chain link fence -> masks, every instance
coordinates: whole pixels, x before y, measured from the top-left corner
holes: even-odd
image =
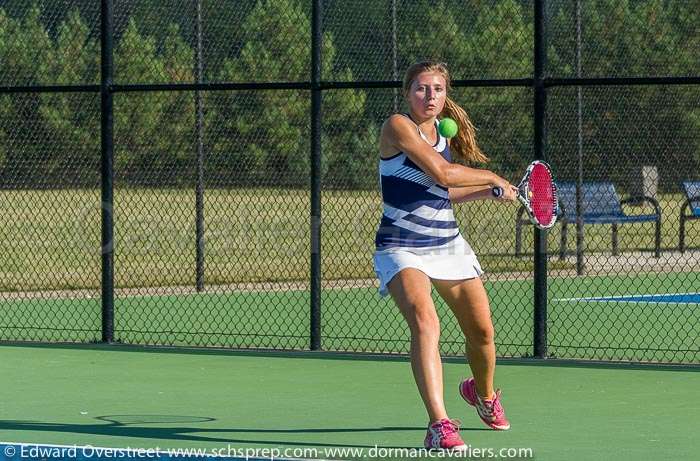
[[[102,339],[102,272],[101,217],[105,207],[114,215],[114,340],[122,343],[300,350],[310,348],[312,289],[312,131],[311,110],[312,0],[229,2],[223,0],[113,1],[113,39],[114,203],[101,205],[100,87],[101,3],[87,0],[2,1],[0,5],[0,341],[94,342]],[[547,349],[549,357],[683,363],[699,363],[700,241],[700,202],[684,208],[692,182],[700,182],[699,2],[695,1],[549,1],[545,2],[547,119],[546,155],[562,191],[565,213],[548,233]],[[406,109],[396,82],[410,63],[427,57],[448,62],[455,83],[451,96],[471,114],[492,169],[515,183],[535,156],[533,83],[535,0],[325,1],[321,3],[321,210],[321,349],[340,351],[406,353],[409,347],[408,329],[392,301],[378,297],[372,266],[374,234],[381,215],[376,146],[380,125],[389,114]],[[519,220],[518,207],[482,202],[454,206],[462,231],[480,257],[491,301],[499,357],[525,357],[533,355],[533,229]],[[465,340],[446,306],[438,302],[444,355],[461,355]]]

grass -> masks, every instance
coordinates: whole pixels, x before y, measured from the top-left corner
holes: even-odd
[[[19,191],[0,191],[0,291],[19,291],[86,288],[98,289],[101,278],[99,190]],[[308,191],[265,189],[213,190],[205,192],[205,282],[210,285],[243,282],[306,280],[310,271],[309,258],[310,197]],[[115,281],[118,287],[135,287],[193,285],[195,281],[195,191],[180,190],[118,189],[115,193]],[[376,191],[323,191],[322,266],[324,279],[373,278],[372,255],[374,235],[381,211],[380,197]],[[514,246],[514,221],[517,207],[489,202],[456,205],[456,213],[464,234],[490,272],[530,271],[532,259],[512,257]],[[621,252],[653,248],[653,224],[620,225],[619,239]],[[662,247],[669,249],[677,247],[678,212],[682,202],[681,195],[667,195],[659,198],[664,215]],[[587,252],[610,252],[610,226],[588,226],[585,231]],[[690,223],[687,230],[687,244],[697,246],[700,239],[698,223]],[[558,248],[559,234],[557,225],[549,236],[550,251],[555,254]],[[524,249],[532,248],[532,229],[528,225],[523,237]],[[571,267],[569,263],[552,260],[552,269]],[[572,249],[576,231],[572,227],[569,244]]]

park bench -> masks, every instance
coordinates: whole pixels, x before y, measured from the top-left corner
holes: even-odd
[[[684,253],[685,250],[685,225],[686,221],[691,220],[700,219],[700,181],[686,181],[682,183],[687,199],[682,205],[680,213],[679,240],[679,250]]]
[[[660,257],[661,233],[661,211],[657,200],[651,197],[645,196],[630,197],[621,201],[612,182],[587,182],[582,184],[582,196],[581,205],[582,217],[584,225],[610,224],[612,229],[612,255],[618,255],[618,226],[627,223],[643,223],[650,222],[655,224],[655,256]],[[562,259],[566,256],[568,227],[571,222],[575,225],[577,218],[576,195],[576,183],[557,183],[560,208],[559,220],[561,228],[560,258]],[[653,206],[655,211],[653,214],[631,215],[625,213],[621,206],[627,204],[640,204],[646,201]],[[516,256],[521,255],[522,237],[522,226],[530,222],[524,218],[524,208],[520,207],[516,220]]]

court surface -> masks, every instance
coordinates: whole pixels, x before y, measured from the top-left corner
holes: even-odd
[[[655,362],[700,363],[700,280],[691,273],[640,274],[633,276],[605,276],[572,278],[550,277],[548,309],[548,341],[551,355],[567,358],[585,358]],[[281,291],[239,291],[198,293],[117,295],[115,302],[115,339],[124,343],[211,346],[239,348],[309,349],[309,294],[307,289]],[[389,298],[380,299],[375,287],[341,287],[322,291],[323,331],[322,349],[367,352],[406,352],[409,338],[405,323]],[[35,296],[27,299],[7,299],[0,302],[0,341],[20,337],[36,341],[100,341],[101,309],[99,298]],[[492,307],[499,356],[521,357],[532,353],[532,300],[533,284],[531,280],[497,280],[486,283]],[[457,324],[447,308],[437,300],[443,326],[443,353],[450,355],[462,354],[463,344]]]
[[[141,449],[197,448],[210,450],[277,449],[309,448],[318,451],[318,457],[352,459],[404,459],[408,457],[375,456],[379,449],[421,448],[427,422],[406,358],[383,359],[306,353],[265,353],[178,349],[142,349],[124,346],[52,346],[0,345],[0,442]],[[446,404],[451,417],[463,420],[462,437],[474,448],[485,450],[530,449],[534,459],[628,460],[690,459],[697,455],[696,432],[700,424],[700,395],[697,391],[698,368],[564,363],[559,364],[506,362],[498,364],[496,382],[503,390],[503,401],[513,427],[509,432],[489,431],[457,394],[457,382],[467,374],[466,366],[450,359],[444,366]],[[365,451],[340,455],[335,449],[359,449]]]

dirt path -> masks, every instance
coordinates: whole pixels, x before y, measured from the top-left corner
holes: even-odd
[[[588,254],[585,258],[585,276],[646,273],[653,272],[700,272],[700,251],[688,251],[682,254],[678,252],[663,252],[659,258],[655,258],[651,252],[627,252],[614,257],[607,253]],[[308,291],[310,286],[309,281],[288,281],[284,282],[254,282],[207,286],[200,293],[192,286],[151,287],[133,288],[119,288],[115,290],[115,299],[128,297],[178,295],[187,295],[201,293],[213,294],[239,292],[257,292]],[[0,300],[39,299],[86,299],[99,298],[101,294],[99,289],[80,289],[78,290],[62,290],[0,293]],[[321,285],[323,289],[340,289],[369,288],[378,286],[376,279],[369,279],[324,280]],[[532,272],[503,272],[491,273],[487,272],[482,278],[487,282],[532,279]],[[575,270],[556,270],[548,272],[550,277],[577,277]],[[569,256],[566,261],[575,264],[576,256]]]

